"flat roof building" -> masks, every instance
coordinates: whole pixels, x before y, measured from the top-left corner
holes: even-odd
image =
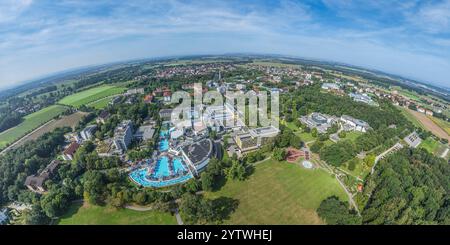
[[[416,148],[421,144],[422,140],[419,135],[415,132],[413,132],[404,138],[404,141],[412,148]]]
[[[134,134],[134,137],[139,140],[148,141],[146,140],[152,139],[153,136],[155,131],[153,126],[147,125],[143,125],[138,128]]]
[[[131,143],[132,137],[133,126],[131,120],[124,120],[118,125],[114,131],[114,138],[113,142],[115,146],[117,151],[122,154],[123,153],[127,150],[128,145]]]
[[[213,142],[209,139],[204,139],[182,147],[182,154],[185,161],[194,171],[197,174],[206,167],[213,152]]]

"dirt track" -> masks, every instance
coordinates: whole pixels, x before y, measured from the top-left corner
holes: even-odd
[[[408,109],[407,111],[413,115],[413,116],[419,120],[421,124],[423,124],[426,129],[430,131],[435,135],[440,138],[444,138],[449,140],[450,143],[450,136],[440,127],[430,119],[424,114],[419,112]]]

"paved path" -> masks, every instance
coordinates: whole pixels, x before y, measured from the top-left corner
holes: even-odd
[[[175,211],[175,215],[178,225],[182,225],[184,224],[178,211],[178,209],[173,210]]]
[[[403,146],[401,143],[398,142],[393,146],[376,157],[375,162],[371,170],[371,174],[373,174],[375,170],[375,167],[379,161],[383,159],[386,156],[392,152],[394,152],[404,147]]]

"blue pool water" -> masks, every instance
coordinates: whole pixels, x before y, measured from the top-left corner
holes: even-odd
[[[169,170],[168,163],[169,165],[169,159],[166,157],[164,156],[159,159],[158,159],[155,170],[154,176],[159,177],[165,177],[170,175]]]
[[[172,179],[159,181],[151,180],[147,178],[148,173],[147,168],[144,168],[133,171],[129,176],[137,183],[145,187],[163,187],[177,184],[182,183],[194,177],[191,173],[185,175],[180,176]],[[157,162],[153,176],[157,177],[168,176],[170,175],[168,167],[169,161],[168,157],[162,156]],[[177,158],[173,159],[174,171],[176,172],[179,170],[184,170],[185,168],[183,164],[181,159]]]
[[[166,139],[162,140],[159,143],[159,150],[162,151],[167,151],[169,148],[169,141]]]
[[[177,158],[175,158],[174,160],[173,158],[174,172],[177,173],[179,171],[184,171],[185,169],[183,165],[182,166],[182,162],[181,159]]]
[[[168,130],[161,130],[160,133],[160,137],[162,138],[166,138],[164,137],[168,136],[169,133]]]

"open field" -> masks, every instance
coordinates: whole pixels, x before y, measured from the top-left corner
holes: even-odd
[[[406,118],[415,126],[419,128],[425,129],[424,125],[410,112],[408,111],[412,111],[410,109],[402,107],[397,107]]]
[[[108,106],[109,102],[114,98],[111,96],[109,96],[90,103],[86,105],[92,107],[96,109],[102,109]]]
[[[429,130],[430,131],[436,136],[440,138],[445,138],[449,140],[450,142],[450,135],[439,126],[435,123],[429,118],[424,114],[416,111],[410,110],[408,108],[408,112],[412,114],[420,123],[424,125],[425,129]]]
[[[431,137],[428,137],[426,140],[422,141],[422,143],[418,146],[425,149],[429,152],[433,154],[437,151],[440,145],[440,143],[435,140]]]
[[[450,135],[450,122],[445,121],[439,118],[434,117],[430,116],[427,117],[429,118],[440,127],[446,132]]]
[[[83,116],[87,114],[88,113],[78,111],[70,115],[64,116],[57,120],[55,120],[33,132],[20,139],[12,148],[16,148],[24,144],[29,141],[34,140],[38,138],[48,132],[50,132],[57,128],[65,127],[69,127],[74,128],[82,118]]]
[[[106,97],[124,92],[127,88],[113,86],[109,85],[103,85],[96,87],[76,93],[63,98],[57,103],[72,106],[77,107],[88,104],[91,102],[99,100]]]
[[[67,107],[59,105],[54,105],[47,107],[24,117],[24,121],[18,125],[1,133],[0,136],[0,148],[4,148],[8,144],[13,142],[35,129],[59,115],[68,109]]]
[[[117,225],[121,224],[134,225],[177,225],[176,218],[172,215],[168,213],[164,213],[157,211],[137,211],[126,209],[121,209],[117,210],[112,208],[89,205],[73,204],[69,209],[69,210],[59,221],[58,225]]]
[[[328,173],[320,169],[307,170],[298,165],[285,162],[280,162],[270,159],[255,166],[255,170],[248,180],[242,181],[228,181],[218,192],[209,192],[205,194],[208,198],[214,199],[222,196],[232,198],[238,200],[239,204],[236,210],[231,215],[229,219],[223,222],[227,224],[324,224],[315,211],[323,199],[332,195],[336,195],[343,200],[347,200],[346,194],[335,178]]]

